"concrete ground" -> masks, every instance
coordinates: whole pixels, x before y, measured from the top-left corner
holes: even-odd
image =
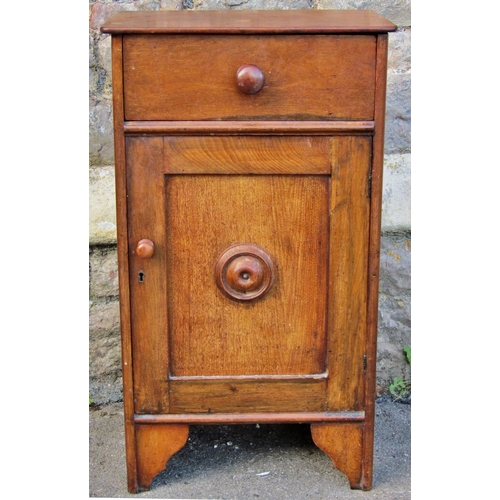
[[[332,499],[359,500],[379,499],[390,500],[410,500],[410,428],[411,406],[383,398],[377,399],[376,414],[374,466],[374,488],[369,492],[350,490],[346,476],[334,469],[331,459],[313,444],[308,425],[276,425],[192,426],[187,445],[169,460],[167,468],[154,478],[150,491],[135,495],[127,493],[122,403],[112,403],[99,407],[90,408],[90,445],[89,496],[103,498],[135,498],[255,500],[328,500]]]

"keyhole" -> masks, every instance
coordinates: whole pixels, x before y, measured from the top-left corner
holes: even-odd
[[[144,282],[145,274],[142,270],[140,272],[139,270],[138,276],[138,280],[141,284],[142,283]]]

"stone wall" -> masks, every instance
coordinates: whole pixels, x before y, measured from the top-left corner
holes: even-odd
[[[411,75],[410,52],[411,33],[410,0],[115,0],[96,0],[89,3],[89,114],[90,130],[89,165],[90,203],[89,226],[90,261],[90,340],[89,371],[91,391],[96,401],[103,402],[121,398],[121,382],[120,347],[114,188],[114,161],[112,128],[111,63],[110,36],[99,33],[101,24],[118,11],[148,10],[269,9],[372,9],[398,25],[398,31],[389,34],[389,54],[382,229],[378,364],[377,369],[377,383],[386,388],[394,376],[411,376],[402,348],[410,343],[410,141],[410,81]]]

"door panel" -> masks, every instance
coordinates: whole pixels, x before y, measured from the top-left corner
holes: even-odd
[[[366,327],[368,221],[370,212],[369,185],[371,137],[318,138],[311,143],[314,153],[311,165],[297,147],[308,144],[305,138],[266,137],[240,141],[244,147],[232,156],[229,151],[240,139],[208,138],[127,137],[127,147],[130,286],[135,413],[240,412],[249,407],[256,411],[326,411],[363,409],[363,381]],[[271,256],[273,273],[272,287],[262,296],[253,300],[235,300],[220,291],[215,272],[219,257],[234,244],[256,244]],[[134,248],[141,238],[153,239],[156,248],[151,259],[139,259]],[[294,154],[286,156],[286,143]],[[300,175],[289,174],[297,167]]]
[[[315,374],[325,371],[328,232],[328,176],[212,176],[194,175],[190,176],[168,176],[166,187],[167,266],[169,325],[171,353],[171,374],[177,376],[206,376]],[[246,242],[258,245],[271,254],[276,266],[276,279],[269,293],[263,297],[246,303],[231,300],[220,292],[214,280],[215,265],[220,254],[231,245]]]

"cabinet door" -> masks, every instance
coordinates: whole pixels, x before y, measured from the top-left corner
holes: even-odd
[[[366,276],[369,197],[367,187],[370,165],[370,137],[128,137],[127,142],[129,249],[135,404],[137,413],[159,412],[168,413],[214,412],[317,411],[361,408],[363,359],[366,317]],[[136,253],[137,242],[146,238],[154,242],[154,255],[143,260]]]

